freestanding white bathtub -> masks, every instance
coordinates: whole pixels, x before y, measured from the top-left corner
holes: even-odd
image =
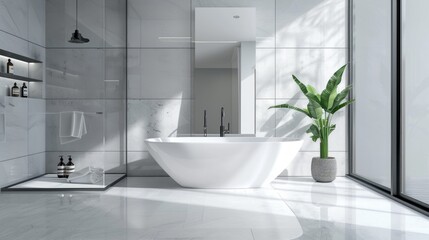
[[[154,138],[145,140],[150,153],[159,165],[179,184],[184,187],[195,188],[255,188],[264,186],[274,180],[288,165],[293,159],[301,148],[302,144],[302,140],[290,140],[279,138],[232,137],[178,137],[176,138]]]

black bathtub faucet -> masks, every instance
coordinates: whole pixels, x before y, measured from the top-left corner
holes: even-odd
[[[220,133],[220,137],[224,137],[226,133],[230,133],[230,123],[228,123],[228,127],[229,128],[225,129],[224,122],[224,118],[225,114],[224,111],[224,107],[221,107],[221,118]]]

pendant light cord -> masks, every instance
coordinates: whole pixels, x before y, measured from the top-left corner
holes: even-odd
[[[78,29],[78,0],[76,0],[76,29]]]

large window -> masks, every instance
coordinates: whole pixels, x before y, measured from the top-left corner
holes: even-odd
[[[352,28],[351,43],[352,56],[351,61],[352,65],[352,82],[356,101],[353,107],[353,123],[354,129],[353,164],[352,173],[386,188],[390,188],[391,150],[391,0],[355,0],[350,7],[352,15],[351,24]]]
[[[402,117],[402,137],[403,141],[402,148],[402,194],[423,202],[429,205],[429,153],[428,149],[429,127],[429,67],[428,63],[429,49],[429,30],[428,26],[429,18],[427,11],[429,8],[429,0],[402,0],[401,5],[401,67]]]
[[[354,97],[356,102],[351,109],[349,122],[351,127],[350,151],[351,167],[349,173],[351,177],[356,178],[372,186],[377,190],[422,212],[429,215],[429,154],[427,140],[429,136],[429,68],[428,62],[429,50],[429,15],[427,11],[429,4],[429,0],[350,0],[350,45],[351,81],[354,87]]]

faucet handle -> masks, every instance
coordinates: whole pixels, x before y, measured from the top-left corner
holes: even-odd
[[[230,131],[230,122],[228,122],[228,126],[226,130],[226,134],[227,132],[229,135]]]

